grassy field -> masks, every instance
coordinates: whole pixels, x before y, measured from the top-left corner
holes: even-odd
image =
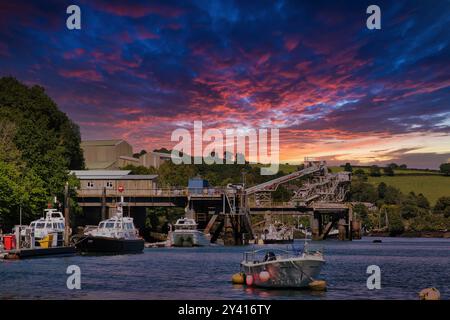
[[[390,177],[386,176],[378,177],[369,177],[369,182],[375,184],[379,184],[380,182],[384,182],[399,189],[405,194],[406,194],[412,191],[417,194],[421,193],[429,200],[431,205],[434,205],[438,198],[444,196],[450,196],[450,177],[433,175],[425,176],[403,175],[405,176],[396,176]]]

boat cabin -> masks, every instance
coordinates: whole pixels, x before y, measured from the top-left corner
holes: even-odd
[[[113,238],[125,238],[127,239],[138,238],[138,231],[135,227],[133,222],[133,218],[127,217],[122,217],[116,216],[109,219],[100,222],[97,228],[88,231],[84,234],[88,235],[104,237]]]
[[[32,222],[31,222],[30,226],[34,231],[35,238],[38,239],[44,238],[46,236],[50,233],[63,232],[65,231],[65,221],[63,216],[61,212],[60,212],[55,209],[45,209],[45,218],[41,218]]]
[[[178,219],[174,226],[176,230],[196,230],[197,228],[197,224],[195,220],[194,219],[186,218],[180,218],[182,219]]]

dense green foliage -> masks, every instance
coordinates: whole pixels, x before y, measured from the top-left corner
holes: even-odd
[[[346,163],[344,167],[344,171],[351,172],[353,172],[353,168],[351,164],[350,163]]]
[[[430,203],[426,197],[421,193],[416,195],[413,191],[405,195],[397,188],[382,182],[377,185],[367,182],[367,173],[360,172],[358,175],[354,175],[350,193],[351,201],[360,202],[368,202],[376,204],[377,208],[374,212],[369,212],[359,204],[354,206],[355,215],[360,217],[365,227],[369,229],[381,226],[386,226],[391,235],[397,235],[407,231],[433,231],[450,229],[450,197],[442,197],[437,201],[435,207],[431,208]]]
[[[63,112],[59,111],[55,103],[45,94],[44,89],[38,86],[28,87],[22,84],[13,78],[0,78],[0,209],[0,226],[7,229],[19,223],[19,208],[22,207],[24,224],[41,215],[43,207],[55,196],[62,201],[64,185],[68,180],[73,186],[79,182],[68,176],[69,169],[80,169],[84,167],[84,162],[82,152],[80,148],[80,134],[78,128]]]
[[[448,176],[450,175],[450,163],[444,163],[440,165],[440,172],[445,175]]]

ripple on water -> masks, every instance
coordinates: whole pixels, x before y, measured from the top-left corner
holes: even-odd
[[[440,290],[442,298],[446,299],[450,298],[450,239],[426,239],[384,238],[382,243],[372,243],[373,239],[367,238],[362,240],[350,242],[328,241],[313,243],[324,248],[327,263],[324,267],[320,278],[326,279],[328,284],[328,292],[313,292],[301,290],[266,290],[230,284],[230,276],[238,271],[243,252],[252,249],[248,247],[161,248],[146,249],[143,254],[114,256],[80,256],[36,259],[17,261],[0,261],[0,299],[7,299],[417,299],[418,292],[423,288],[434,286]],[[73,264],[78,265],[82,272],[82,290],[68,290],[66,286],[66,267]],[[366,270],[371,263],[380,266],[382,273],[382,290],[368,290],[366,286],[367,275]],[[272,246],[286,248],[286,245]]]

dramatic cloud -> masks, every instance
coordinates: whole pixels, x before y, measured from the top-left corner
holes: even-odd
[[[378,1],[382,11],[382,30],[368,30],[365,25],[366,9],[370,1],[337,2],[333,1],[126,1],[80,1],[83,29],[70,31],[65,28],[67,3],[51,0],[42,2],[18,1],[0,3],[0,76],[11,75],[29,84],[41,84],[67,114],[79,124],[84,139],[124,138],[134,145],[136,150],[173,146],[170,137],[172,131],[180,127],[191,128],[194,120],[203,120],[205,127],[224,128],[280,128],[282,161],[299,162],[306,156],[319,156],[335,162],[376,163],[403,162],[411,166],[435,168],[450,156],[450,2],[442,0],[431,3],[423,1]]]

